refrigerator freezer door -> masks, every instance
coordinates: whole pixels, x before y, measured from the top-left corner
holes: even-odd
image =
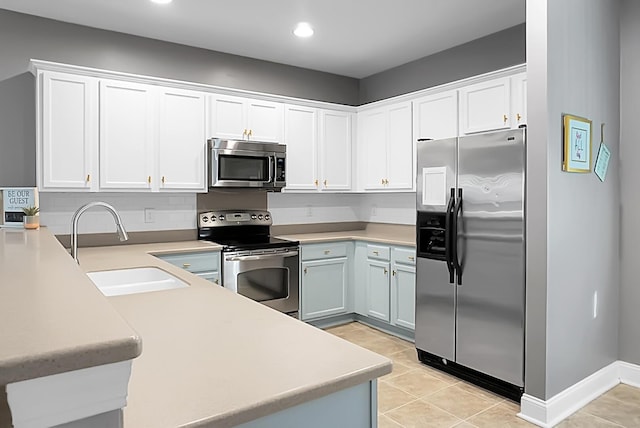
[[[525,306],[524,225],[524,176],[525,158],[524,143],[525,131],[520,129],[460,138],[458,165],[459,170],[458,183],[463,192],[462,213],[458,220],[458,254],[462,268],[461,286],[457,286],[457,311],[456,362],[521,387],[524,381],[524,310]]]
[[[417,211],[434,212],[445,212],[451,188],[456,187],[455,175],[456,171],[456,137],[451,139],[419,141],[417,145],[417,160],[416,207]]]
[[[455,286],[449,282],[449,273],[446,260],[426,259],[425,242],[419,243],[416,273],[416,319],[415,342],[417,348],[450,360],[454,359],[455,331]],[[457,138],[422,141],[417,144],[417,196],[416,207],[419,213],[418,217],[427,217],[432,214],[445,215],[452,188],[456,188],[456,162]],[[422,234],[418,223],[418,241],[425,238]],[[444,226],[444,220],[440,220],[439,226]]]
[[[416,289],[415,340],[416,348],[453,361],[455,355],[454,351],[455,325],[455,285],[449,283],[449,275],[446,262],[418,257],[417,261],[416,276],[417,280]]]

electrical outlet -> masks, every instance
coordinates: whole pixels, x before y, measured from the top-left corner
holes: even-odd
[[[313,213],[312,210],[312,206],[308,205],[306,208],[306,216],[308,217],[312,217]]]
[[[373,217],[377,216],[377,206],[375,205],[373,205],[371,209],[371,216]]]
[[[151,208],[145,208],[144,211],[144,219],[145,223],[154,223],[155,221],[155,209]]]

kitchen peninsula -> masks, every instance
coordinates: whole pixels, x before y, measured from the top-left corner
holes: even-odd
[[[20,296],[20,288],[8,286],[9,280],[5,273],[12,273],[14,282],[44,282],[52,273],[41,269],[50,269],[69,279],[55,286],[68,295],[66,301],[57,300],[57,313],[73,314],[73,308],[90,312],[84,301],[112,310],[113,322],[121,323],[127,337],[142,338],[142,354],[133,361],[127,406],[124,410],[124,427],[276,426],[301,419],[324,426],[346,423],[350,426],[374,426],[377,410],[375,379],[392,371],[389,360],[201,279],[152,255],[167,252],[217,251],[217,246],[203,242],[191,242],[84,248],[79,251],[80,267],[76,266],[47,228],[36,231],[2,231],[2,264],[0,293],[14,292],[13,310],[2,310],[2,325],[14,327],[2,330],[2,343],[14,343],[23,337],[24,359],[28,359],[29,342],[21,328],[19,311],[36,311],[40,301],[37,287],[21,287],[30,294]],[[104,298],[82,272],[145,266],[158,267],[188,283],[187,288]],[[48,372],[36,371],[37,365],[15,377],[21,366],[10,362],[4,350],[0,357],[4,383],[55,373],[53,366]],[[73,347],[73,337],[68,332],[48,331],[49,334],[69,335],[67,348],[58,352],[68,360],[82,359],[86,353]],[[90,321],[97,316],[74,320],[88,330],[105,328]],[[22,268],[4,269],[4,265],[11,262],[22,264]],[[94,348],[108,349],[110,344],[96,341]],[[52,312],[39,311],[42,317],[52,317]],[[12,254],[23,254],[24,261],[17,260]],[[58,371],[74,370],[79,367],[64,367]],[[49,264],[28,262],[47,259]],[[40,327],[56,325],[43,321]],[[87,360],[84,365],[97,364]]]

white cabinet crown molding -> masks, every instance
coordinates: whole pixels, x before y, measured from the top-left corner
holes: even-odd
[[[224,95],[237,96],[282,103],[290,103],[303,106],[340,110],[348,112],[357,112],[358,107],[347,105],[306,99],[246,90],[186,81],[115,71],[68,64],[47,61],[35,59],[31,59],[29,69],[32,74],[37,75],[37,71],[53,71],[100,78],[123,80],[127,82],[149,84],[188,90],[192,90]]]
[[[407,101],[412,101],[418,98],[440,93],[451,90],[456,90],[474,84],[488,81],[503,77],[510,77],[523,72],[527,72],[526,64],[521,64],[490,72],[435,86],[412,92],[361,105],[358,108],[358,112],[381,107]]]
[[[526,72],[526,64],[522,64],[435,86],[359,106],[351,106],[347,105],[265,93],[213,85],[130,73],[95,68],[54,62],[35,59],[31,59],[29,71],[35,75],[38,70],[56,71],[100,78],[119,79],[134,82],[151,84],[190,90],[196,90],[218,94],[247,97],[269,101],[294,104],[304,106],[340,110],[350,112],[356,112],[405,101],[411,101],[416,98],[448,90],[457,89],[468,85],[502,77],[511,76],[518,73]]]

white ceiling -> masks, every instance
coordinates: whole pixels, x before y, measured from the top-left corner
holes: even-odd
[[[58,20],[245,56],[358,78],[365,77],[524,22],[525,18],[525,0],[178,0],[168,5],[158,5],[146,0],[0,0],[0,8],[46,17]],[[299,39],[291,34],[294,24],[306,20],[315,28],[315,35],[309,39]]]

